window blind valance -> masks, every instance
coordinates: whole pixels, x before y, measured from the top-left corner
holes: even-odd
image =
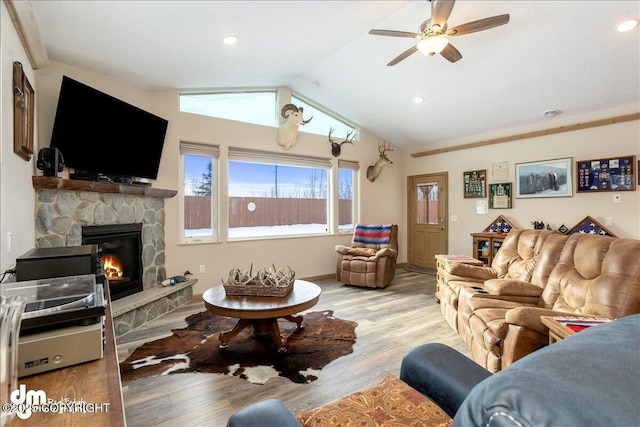
[[[355,171],[359,171],[359,162],[338,159],[338,168],[341,169],[347,169]]]
[[[268,164],[273,164],[293,166],[302,166],[329,169],[331,168],[331,160],[327,158],[273,152],[234,147],[229,147],[229,160]]]
[[[220,150],[218,145],[212,145],[203,143],[184,141],[180,141],[180,153],[183,154],[187,153],[192,154],[199,154],[209,156],[216,158],[220,157],[219,156]]]

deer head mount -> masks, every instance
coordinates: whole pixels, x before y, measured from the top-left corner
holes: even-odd
[[[282,107],[281,113],[283,120],[278,129],[277,138],[277,142],[287,150],[288,150],[296,144],[297,135],[299,126],[309,123],[313,117],[307,120],[303,120],[303,107],[299,108],[293,104],[287,104]]]
[[[356,134],[349,138],[354,131],[347,132],[346,138],[341,142],[337,142],[330,137],[334,129],[331,128],[328,136],[328,140],[331,144],[331,152],[334,157],[340,157],[342,144],[346,143],[353,144],[353,140]]]
[[[369,166],[367,169],[367,178],[371,183],[378,177],[381,172],[383,167],[389,164],[393,164],[393,162],[387,157],[386,152],[394,150],[390,148],[390,143],[388,147],[387,147],[385,142],[383,141],[382,147],[379,142],[378,147],[379,155],[374,165]]]

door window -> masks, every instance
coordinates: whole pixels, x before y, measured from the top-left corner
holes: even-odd
[[[438,224],[438,183],[421,183],[416,185],[415,189],[416,205],[416,222],[419,224]]]

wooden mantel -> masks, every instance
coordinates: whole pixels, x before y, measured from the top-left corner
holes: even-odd
[[[45,189],[76,191],[82,191],[104,193],[109,193],[144,196],[162,198],[169,198],[173,197],[177,194],[176,190],[157,189],[147,186],[128,185],[124,184],[104,182],[100,182],[66,179],[54,177],[32,176],[33,187],[38,190]]]

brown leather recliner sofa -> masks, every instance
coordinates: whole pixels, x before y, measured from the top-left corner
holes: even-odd
[[[496,372],[549,343],[548,328],[541,323],[540,316],[594,316],[616,319],[640,312],[640,240],[587,234],[574,234],[570,236],[550,236],[544,244],[532,275],[532,282],[513,279],[495,279],[484,282],[486,293],[476,294],[461,298],[459,305],[462,336],[474,360],[491,372]]]
[[[476,293],[482,290],[484,283],[488,280],[501,278],[514,279],[529,281],[532,275],[536,260],[547,237],[553,234],[561,235],[555,231],[512,228],[504,240],[502,245],[494,258],[490,267],[484,267],[452,262],[448,267],[446,283],[442,284],[440,291],[440,297],[441,311],[446,320],[455,331],[459,332],[458,309],[461,290]]]
[[[360,226],[369,227],[384,227],[380,225],[357,224],[350,246],[336,245],[335,249],[337,254],[336,279],[345,284],[373,288],[383,288],[389,285],[395,276],[396,262],[398,254],[398,224],[391,224],[387,243],[373,243],[357,239],[357,231]]]

